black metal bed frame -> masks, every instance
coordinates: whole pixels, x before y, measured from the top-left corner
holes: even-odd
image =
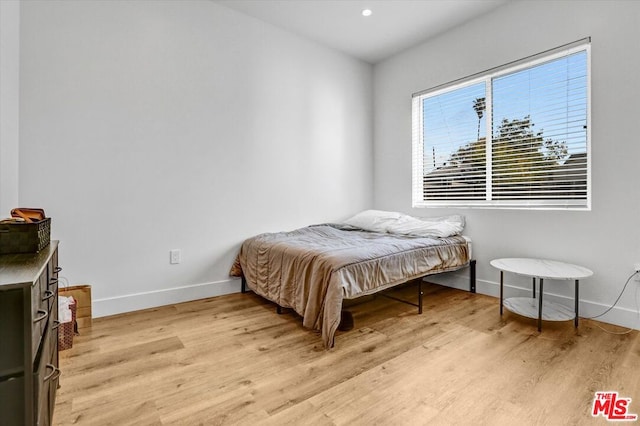
[[[423,297],[424,293],[422,290],[422,282],[425,277],[440,274],[438,273],[434,274],[427,274],[412,280],[405,281],[405,283],[416,280],[418,281],[417,290],[418,288],[418,303],[416,303],[389,295],[382,292],[374,294],[403,303],[418,307],[418,314],[422,314],[423,310]],[[469,262],[470,273],[469,276],[469,291],[472,293],[476,293],[476,260],[472,258]],[[247,290],[246,279],[242,274],[241,281],[241,292],[246,294]],[[276,310],[278,314],[282,314],[282,308],[280,305],[276,305]]]

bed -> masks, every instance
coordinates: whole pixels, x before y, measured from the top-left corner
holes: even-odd
[[[321,331],[325,348],[333,348],[335,332],[340,322],[343,299],[357,298],[376,293],[424,276],[457,270],[471,266],[469,291],[475,292],[475,262],[471,258],[471,243],[469,238],[461,235],[465,219],[458,216],[430,219],[414,218],[400,213],[369,210],[361,213],[342,223],[314,225],[288,232],[266,233],[244,240],[229,275],[242,278],[242,291],[248,289],[284,308],[290,308],[303,317],[303,327]],[[417,305],[422,312],[422,292],[419,288]]]

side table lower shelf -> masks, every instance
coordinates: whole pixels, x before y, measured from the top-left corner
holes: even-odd
[[[539,311],[539,302],[538,298],[522,297],[514,297],[503,300],[503,306],[513,313],[534,319],[538,319]],[[549,321],[565,321],[574,319],[576,314],[573,310],[563,305],[548,301],[543,299],[542,310],[542,320]]]

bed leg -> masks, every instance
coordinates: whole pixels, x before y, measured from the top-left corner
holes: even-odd
[[[418,308],[419,314],[422,314],[423,310],[423,299],[422,282],[422,278],[420,278],[418,282]]]
[[[475,293],[476,293],[476,261],[477,260],[474,259],[470,260],[470,292]]]
[[[242,275],[241,280],[241,293],[246,293],[246,279],[244,275]]]

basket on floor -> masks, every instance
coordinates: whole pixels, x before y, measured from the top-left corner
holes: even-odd
[[[73,344],[73,339],[75,332],[76,316],[76,312],[77,304],[74,299],[74,302],[69,304],[69,307],[72,313],[72,321],[65,323],[61,323],[58,328],[58,350],[60,351],[72,348]]]

